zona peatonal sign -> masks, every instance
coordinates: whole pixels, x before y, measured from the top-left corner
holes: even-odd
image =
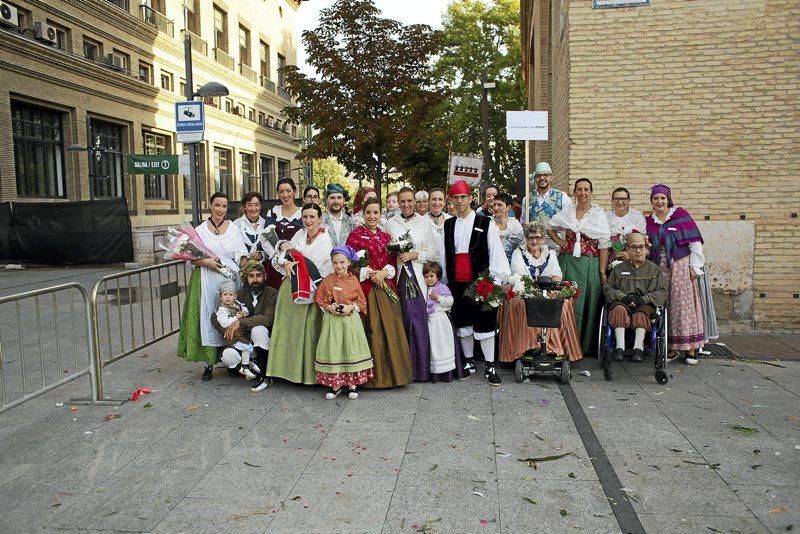
[[[169,155],[165,154],[159,155],[143,155],[129,154],[127,160],[129,174],[179,174],[179,159],[178,155]]]

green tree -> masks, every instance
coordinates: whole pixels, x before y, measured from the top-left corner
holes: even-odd
[[[496,82],[496,88],[489,91],[489,137],[492,157],[491,178],[505,188],[512,188],[517,170],[524,167],[524,143],[517,141],[507,141],[505,134],[505,110],[526,110],[526,92],[521,70],[521,42],[519,21],[520,5],[519,0],[496,0],[490,4],[480,0],[460,0],[449,5],[443,23],[442,49],[434,68],[434,75],[440,86],[448,91],[448,96],[436,109],[435,124],[444,125],[434,129],[435,134],[444,135],[433,142],[436,150],[482,153],[482,111],[481,107],[482,77]]]
[[[346,180],[345,171],[336,159],[331,158],[313,160],[313,180],[314,186],[318,187],[322,193],[327,184],[332,183],[337,183],[349,190],[349,186]]]
[[[307,63],[317,71],[316,77],[308,77],[291,65],[284,69],[289,92],[297,101],[298,106],[287,108],[284,112],[290,120],[314,126],[315,136],[299,157],[317,159],[334,157],[351,173],[362,178],[371,177],[379,197],[382,178],[390,169],[399,168],[402,154],[417,147],[432,104],[438,101],[439,95],[431,90],[429,58],[438,50],[438,34],[425,25],[405,26],[394,20],[383,18],[371,0],[337,0],[331,7],[322,11],[318,28],[303,33],[302,39],[308,55]]]

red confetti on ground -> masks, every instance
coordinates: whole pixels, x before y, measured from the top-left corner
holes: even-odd
[[[487,519],[480,519],[479,521],[482,526],[487,526],[489,522],[488,521]]]
[[[141,387],[134,390],[131,395],[130,400],[133,401],[138,401],[142,395],[149,395],[152,391],[152,389],[148,387]]]

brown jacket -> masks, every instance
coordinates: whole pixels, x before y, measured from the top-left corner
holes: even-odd
[[[246,286],[239,290],[236,298],[248,308],[249,315],[238,320],[242,329],[242,333],[249,338],[251,329],[256,326],[263,326],[270,330],[270,334],[273,325],[278,294],[277,290],[265,285],[260,293],[257,304],[253,306],[254,298],[253,292]],[[217,331],[224,335],[225,329],[218,322],[215,315],[211,315],[211,320],[212,324]]]

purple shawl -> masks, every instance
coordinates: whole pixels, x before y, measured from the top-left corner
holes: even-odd
[[[667,256],[667,266],[674,260],[680,259],[688,254],[688,244],[695,242],[704,243],[700,231],[690,214],[683,207],[678,207],[671,216],[663,224],[659,224],[654,221],[653,216],[647,217],[647,234],[652,244],[650,258],[656,265],[660,265],[661,255],[661,248],[665,249]]]
[[[442,296],[452,296],[452,293],[446,285],[440,281],[428,291],[436,291]],[[438,302],[428,298],[427,303],[427,314],[429,315],[435,312]]]

